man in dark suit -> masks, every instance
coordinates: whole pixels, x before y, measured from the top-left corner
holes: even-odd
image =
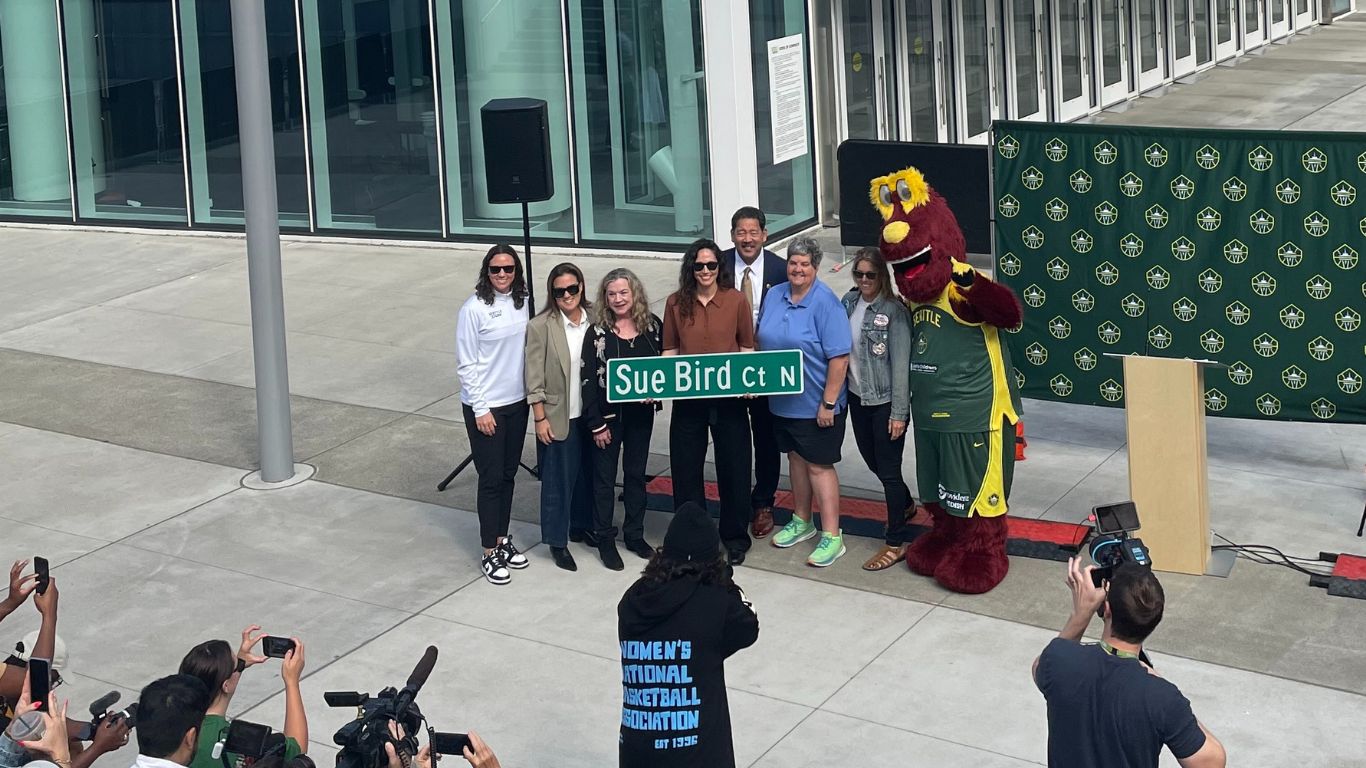
[[[773,286],[787,282],[787,266],[784,258],[764,247],[767,238],[766,217],[758,207],[743,206],[732,215],[731,240],[736,245],[720,254],[721,270],[731,274],[736,288],[749,299],[755,324],[765,296]],[[780,459],[774,436],[772,419],[766,397],[756,397],[746,401],[752,433],[755,477],[751,500],[754,512],[751,527],[751,535],[756,538],[767,537],[773,528],[772,508],[778,482]]]

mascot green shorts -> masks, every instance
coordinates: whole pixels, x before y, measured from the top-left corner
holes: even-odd
[[[1001,430],[973,433],[914,430],[917,482],[920,497],[927,501],[937,500],[948,514],[965,517],[975,514],[986,517],[1001,516],[1008,510],[1006,501],[1013,478],[1015,431],[1009,423],[1003,423]]]

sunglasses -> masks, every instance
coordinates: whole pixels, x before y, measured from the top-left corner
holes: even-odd
[[[503,266],[493,265],[488,266],[488,273],[492,275],[501,273],[506,274],[515,274],[516,269],[515,265],[507,265]]]
[[[856,280],[857,279],[876,280],[878,273],[874,271],[867,271],[853,270],[853,274]]]
[[[567,296],[577,296],[580,291],[580,284],[576,283],[565,287],[555,288],[552,291],[554,298],[559,299],[565,298]]]
[[[699,262],[701,261],[693,263],[693,268],[694,272],[711,271],[716,271],[719,267],[719,262],[711,261],[713,262]]]

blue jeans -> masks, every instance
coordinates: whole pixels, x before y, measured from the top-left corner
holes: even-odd
[[[539,470],[541,483],[541,503],[540,518],[542,542],[552,547],[567,547],[570,529],[593,531],[592,464],[587,431],[581,427],[581,419],[571,419],[566,439],[553,441],[549,446],[538,443],[540,450]]]

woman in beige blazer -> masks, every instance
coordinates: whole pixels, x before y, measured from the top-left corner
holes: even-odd
[[[578,568],[567,547],[569,540],[584,541],[594,546],[592,510],[591,464],[588,453],[589,433],[581,424],[582,401],[580,370],[583,341],[591,323],[583,273],[573,263],[562,263],[552,269],[547,280],[547,307],[528,323],[525,368],[527,400],[531,406],[539,448],[539,469],[541,484],[541,505],[540,516],[542,541],[548,545],[557,567],[572,571]]]

